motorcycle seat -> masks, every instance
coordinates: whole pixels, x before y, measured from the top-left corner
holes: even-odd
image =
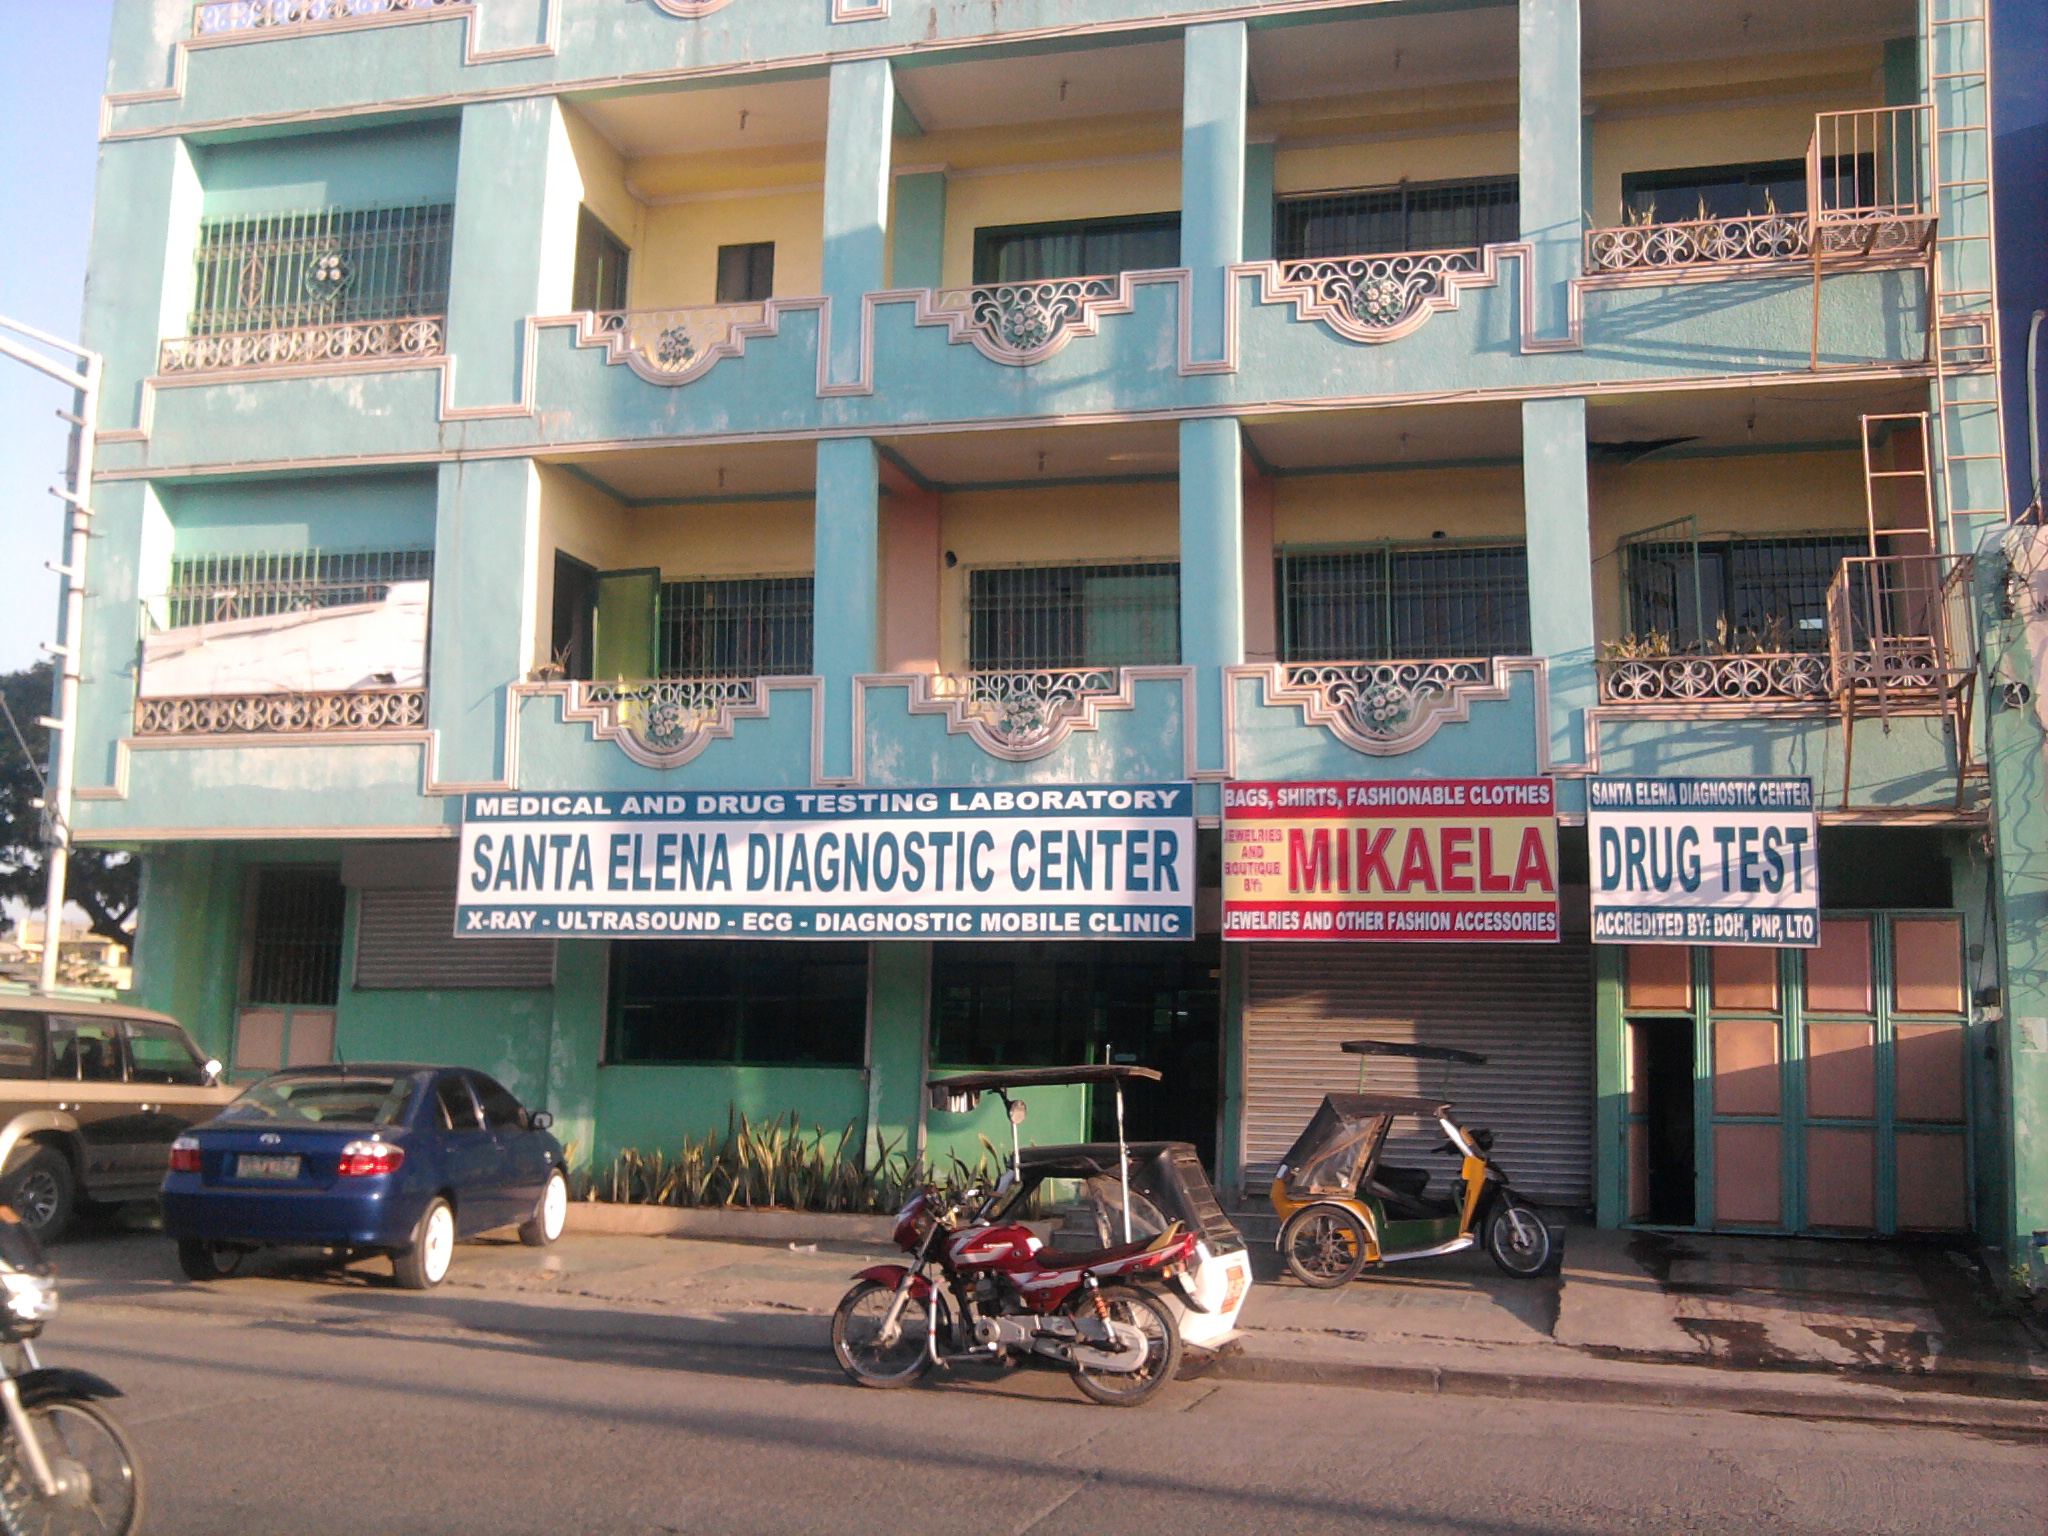
[[[1135,1240],[1131,1243],[1082,1252],[1047,1249],[1041,1259],[1048,1268],[1067,1269],[1090,1269],[1166,1248],[1180,1241],[1185,1232],[1182,1224],[1176,1220],[1164,1231],[1153,1237]]]
[[[1430,1176],[1426,1169],[1380,1164],[1374,1170],[1372,1180],[1390,1190],[1413,1199],[1423,1198]]]

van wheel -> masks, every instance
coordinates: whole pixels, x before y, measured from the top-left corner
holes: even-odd
[[[67,1228],[77,1204],[77,1182],[71,1163],[62,1152],[46,1146],[37,1151],[6,1181],[4,1199],[40,1242],[49,1243]]]

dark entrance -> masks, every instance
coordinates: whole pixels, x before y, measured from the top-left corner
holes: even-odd
[[[1635,1219],[1658,1225],[1692,1226],[1696,1217],[1695,1042],[1692,1021],[1682,1019],[1638,1019],[1631,1022],[1635,1074],[1631,1108],[1631,1138],[1638,1143],[1631,1161],[1638,1169],[1639,1187],[1631,1193]]]
[[[1187,1140],[1213,1166],[1220,1076],[1220,939],[1211,937],[1183,943],[957,943],[935,945],[932,1000],[932,1061],[963,1067],[1017,1067],[1117,1061],[1157,1067],[1164,1081],[1134,1085],[1126,1093],[1126,1134],[1132,1139]],[[1114,1139],[1114,1099],[1106,1092],[1094,1098],[1092,1136]]]

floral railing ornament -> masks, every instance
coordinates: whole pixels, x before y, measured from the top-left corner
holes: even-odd
[[[930,309],[952,323],[951,341],[968,341],[993,361],[1018,366],[1033,364],[1053,355],[1075,337],[1096,335],[1102,315],[1130,312],[1132,305],[1126,278],[1110,275],[977,285],[969,288],[936,291]]]
[[[1826,653],[1745,653],[1717,655],[1683,655],[1605,660],[1599,663],[1602,701],[1611,704],[1811,703],[1827,701],[1831,691],[1832,666]]]
[[[730,736],[734,719],[766,714],[756,678],[693,678],[646,681],[572,682],[563,718],[591,724],[597,739],[614,740],[632,760],[657,769],[675,767],[692,760],[713,739]]]
[[[1933,230],[1932,217],[1890,208],[1828,212],[1813,220],[1802,214],[1768,214],[1589,230],[1585,238],[1585,268],[1589,275],[1681,269],[1740,263],[1811,259],[1817,251],[1823,260],[1916,256],[1925,250]]]
[[[930,695],[959,702],[960,718],[970,723],[970,733],[1011,753],[1037,755],[1063,740],[1075,723],[1088,715],[1090,701],[1119,692],[1119,679],[1116,668],[1057,671],[988,671],[935,677]]]
[[[1244,670],[1262,676],[1267,706],[1299,706],[1306,724],[1324,726],[1352,749],[1374,756],[1398,755],[1420,748],[1444,724],[1467,720],[1472,702],[1505,699],[1510,694],[1501,659],[1461,658],[1280,664]]]
[[[473,0],[210,0],[195,7],[194,34],[202,37],[242,31],[290,27],[444,9],[452,5],[469,3]]]
[[[600,312],[588,317],[579,329],[578,344],[606,346],[608,363],[624,363],[649,382],[675,385],[689,382],[708,372],[721,358],[742,355],[747,336],[771,334],[773,327],[764,302],[662,310]]]
[[[443,320],[437,316],[355,322],[342,322],[264,331],[195,336],[165,340],[161,346],[159,370],[166,374],[237,368],[281,366],[435,356],[444,350]]]
[[[1483,273],[1482,253],[1477,250],[1444,251],[1337,257],[1284,262],[1281,266],[1281,291],[1300,290],[1312,296],[1306,305],[1297,304],[1303,318],[1319,319],[1349,339],[1370,342],[1388,341],[1408,333],[1436,310],[1455,305],[1454,280],[1459,277],[1476,278]]]
[[[199,735],[257,735],[406,730],[424,729],[426,719],[424,689],[389,688],[325,692],[143,698],[137,706],[136,734],[140,736]]]

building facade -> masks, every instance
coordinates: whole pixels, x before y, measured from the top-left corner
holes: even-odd
[[[1136,1128],[1196,1140],[1231,1199],[1256,1190],[1322,1091],[1358,1080],[1336,1043],[1365,1029],[1484,1050],[1491,1063],[1455,1085],[1532,1193],[1616,1222],[1850,1233],[1970,1229],[2014,1254],[2048,1211],[2014,1176],[2045,1075],[2018,1022],[2048,1001],[2008,965],[2032,889],[1996,851],[1992,806],[2032,818],[2038,738],[1988,751],[1975,625],[2008,584],[1981,0],[1648,6],[1581,0],[941,6],[914,0],[119,0],[86,324],[106,362],[77,830],[145,859],[137,986],[244,1073],[339,1054],[467,1061],[542,1102],[587,1156],[789,1111],[894,1151],[970,1149],[997,1124],[928,1110],[919,1084],[934,1067],[1136,1058],[1168,1073]],[[456,937],[457,834],[476,796],[1008,792],[1193,784],[1193,935],[1168,937]],[[1555,782],[1562,934],[1546,944],[1225,941],[1218,917],[1226,782],[1537,778]],[[1592,944],[1585,783],[1595,775],[1810,779],[1826,913],[1817,950]],[[1089,1131],[1090,1103],[1044,1102],[1033,1132]]]

